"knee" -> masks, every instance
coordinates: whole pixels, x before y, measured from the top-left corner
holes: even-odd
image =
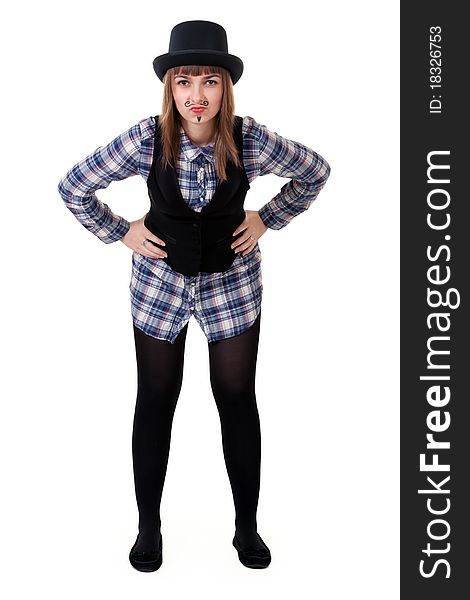
[[[219,378],[211,378],[211,385],[214,397],[218,403],[230,404],[234,406],[252,403],[255,398],[255,392],[253,382],[240,379],[223,380]]]
[[[177,401],[181,389],[182,379],[181,377],[165,376],[161,373],[158,375],[147,374],[139,376],[138,381],[138,396],[151,402],[158,402],[161,404],[167,402],[171,404]]]

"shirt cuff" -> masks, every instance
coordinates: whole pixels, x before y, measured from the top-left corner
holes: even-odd
[[[120,216],[117,216],[115,221],[112,226],[108,226],[94,233],[103,243],[109,244],[120,240],[126,235],[130,228],[130,223],[124,218]]]
[[[282,219],[276,213],[270,206],[269,202],[258,211],[259,216],[267,228],[278,230],[286,226],[290,220]]]

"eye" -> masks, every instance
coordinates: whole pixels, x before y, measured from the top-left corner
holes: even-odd
[[[187,80],[180,80],[176,82],[177,85],[189,83]],[[207,80],[206,83],[211,83],[217,85],[218,83],[218,81],[216,80]],[[212,87],[214,85],[212,85],[208,87]],[[185,87],[184,85],[183,87]]]

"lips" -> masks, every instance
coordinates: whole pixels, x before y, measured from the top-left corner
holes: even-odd
[[[205,107],[193,107],[192,106],[191,111],[199,113],[200,112],[204,111],[205,109]]]

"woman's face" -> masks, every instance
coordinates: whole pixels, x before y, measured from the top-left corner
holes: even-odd
[[[207,122],[214,118],[218,113],[220,109],[223,95],[222,82],[221,76],[217,74],[209,74],[200,76],[180,75],[175,76],[172,82],[172,87],[173,95],[177,109],[182,118],[192,123]],[[200,107],[204,107],[204,110],[198,111],[190,110],[194,107]]]

